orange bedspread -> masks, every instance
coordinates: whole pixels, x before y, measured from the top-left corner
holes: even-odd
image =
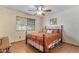
[[[48,45],[54,41],[55,40],[60,38],[61,37],[60,33],[51,33],[51,34],[40,32],[33,32],[35,33],[31,33],[27,35],[27,39],[28,39],[32,40],[41,45],[43,45],[43,35],[45,35],[45,48],[48,49]]]

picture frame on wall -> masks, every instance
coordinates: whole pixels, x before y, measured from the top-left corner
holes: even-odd
[[[50,25],[57,25],[57,18],[53,18],[51,19],[50,20]]]

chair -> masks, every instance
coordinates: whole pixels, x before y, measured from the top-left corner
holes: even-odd
[[[9,42],[9,38],[8,37],[4,37],[0,39],[0,50],[2,53],[5,49],[7,53],[8,52],[9,52],[11,45]]]

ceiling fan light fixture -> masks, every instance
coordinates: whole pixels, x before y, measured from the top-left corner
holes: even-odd
[[[37,15],[41,15],[43,12],[41,11],[37,11]]]
[[[35,15],[40,15],[45,16],[46,11],[47,12],[51,12],[51,9],[46,8],[42,5],[36,5],[36,9],[32,10],[29,10],[35,12],[34,16]]]
[[[39,9],[37,10],[42,11],[42,7],[41,6],[37,8]]]

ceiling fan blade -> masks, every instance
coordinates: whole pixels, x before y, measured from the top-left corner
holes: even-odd
[[[44,15],[46,14],[42,13],[43,16],[46,16]]]
[[[45,12],[51,12],[53,10],[49,9],[47,10],[42,10]]]
[[[38,11],[36,10],[27,10],[30,11]]]
[[[36,11],[34,10],[27,10],[30,11]]]

